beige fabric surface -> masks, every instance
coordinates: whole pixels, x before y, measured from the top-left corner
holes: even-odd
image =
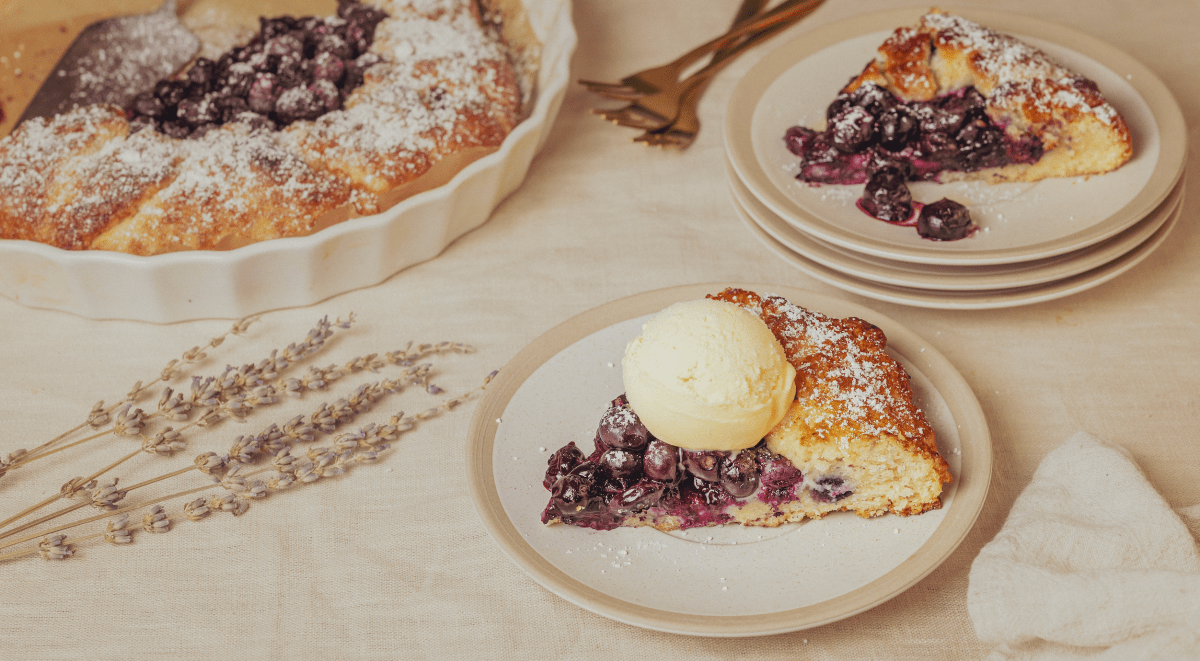
[[[999,534],[983,548],[971,567],[967,607],[981,641],[999,644],[988,660],[1147,659],[1200,659],[1200,550],[1186,524],[1152,487],[1123,448],[1081,431],[1047,455],[1016,502]]]
[[[1173,509],[1200,504],[1200,446],[1194,442],[1200,418],[1200,195],[1188,196],[1182,221],[1169,240],[1147,261],[1110,283],[1062,300],[1006,310],[952,313],[898,306],[841,293],[795,271],[757,242],[737,219],[725,188],[721,126],[723,109],[738,78],[774,44],[857,13],[897,5],[883,0],[831,0],[812,16],[738,61],[714,79],[701,108],[702,135],[687,152],[658,151],[629,143],[633,133],[587,114],[598,100],[572,86],[548,142],[521,189],[504,202],[486,225],[452,244],[441,256],[372,286],[306,308],[273,311],[197,365],[196,374],[215,374],[301,340],[317,318],[358,314],[356,327],[335,336],[313,362],[322,366],[419,342],[458,341],[473,344],[478,352],[436,359],[435,383],[452,395],[470,389],[542,333],[573,315],[623,296],[677,284],[731,281],[787,284],[855,300],[902,323],[948,357],[976,392],[990,425],[996,452],[992,489],[976,527],[946,562],[905,593],[861,615],[808,631],[748,640],[690,638],[642,630],[591,614],[557,598],[527,577],[499,551],[478,521],[466,490],[463,447],[473,405],[419,424],[380,462],[253,504],[245,514],[188,522],[179,516],[170,534],[143,535],[126,547],[84,542],[76,557],[59,563],[30,558],[0,564],[0,659],[552,659],[556,658],[983,659],[995,645],[978,639],[967,610],[968,572],[980,549],[995,535],[1045,455],[1078,429],[1119,440]],[[152,380],[169,360],[229,328],[229,319],[163,325],[89,320],[0,300],[0,452],[34,446],[80,422],[98,399],[117,400],[138,380]],[[1200,170],[1199,6],[1193,0],[1089,2],[1012,0],[1005,8],[1078,28],[1132,54],[1166,81],[1185,110],[1191,142],[1190,170]],[[722,31],[736,10],[737,0],[581,0],[573,5],[581,42],[572,67],[576,78],[613,79],[674,56]],[[0,480],[0,515],[55,493],[65,480],[116,460],[132,449],[126,440],[91,444]],[[387,367],[377,375],[347,377],[337,389],[276,405],[244,426],[229,422],[195,436],[184,455],[228,448],[233,439],[345,395],[351,385],[398,374]],[[420,411],[445,398],[413,391],[382,401],[360,420],[382,422],[399,408]],[[145,459],[122,465],[122,484],[131,484],[186,461]]]

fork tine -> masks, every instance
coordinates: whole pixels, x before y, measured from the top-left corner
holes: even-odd
[[[631,104],[628,106],[614,110],[595,109],[591,112],[602,116],[605,119],[619,125],[646,130],[650,130],[662,128],[670,122],[670,118],[665,118],[658,114],[635,104]]]
[[[644,96],[647,92],[636,89],[629,85],[622,83],[608,83],[604,82],[583,80],[581,78],[578,82],[588,88],[589,92],[605,96],[626,100],[631,100],[640,96]]]
[[[681,149],[685,149],[694,141],[695,133],[670,131],[657,131],[649,130],[633,139],[634,142],[640,142],[650,146],[656,146],[661,148],[670,147],[676,147]]]
[[[648,96],[648,95],[638,92],[605,91],[595,90],[588,90],[592,93],[598,96],[616,101],[635,102]]]

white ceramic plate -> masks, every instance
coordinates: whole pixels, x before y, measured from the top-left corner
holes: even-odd
[[[729,185],[735,204],[774,239],[796,253],[821,265],[853,277],[895,286],[946,291],[978,291],[1019,288],[1050,283],[1098,268],[1129,252],[1152,237],[1177,210],[1182,201],[1184,186],[1182,179],[1163,204],[1129,229],[1109,239],[1077,251],[1045,259],[1012,264],[965,266],[944,266],[895,261],[861,254],[819,240],[797,229],[773,213],[747,190],[734,172],[729,171]]]
[[[1145,259],[1163,243],[1182,215],[1182,199],[1165,223],[1147,240],[1132,250],[1099,267],[1081,274],[1035,286],[996,290],[962,291],[922,289],[889,285],[855,277],[823,265],[792,250],[764,230],[746,210],[734,203],[738,213],[752,233],[773,252],[805,274],[846,291],[877,300],[925,308],[967,310],[1006,308],[1044,302],[1069,296],[1100,285],[1124,273]]]
[[[950,363],[926,342],[891,319],[856,304],[789,287],[732,283],[684,286],[648,292],[607,304],[566,321],[537,339],[505,365],[480,402],[470,428],[467,451],[468,480],[474,505],[489,533],[511,559],[541,585],[574,604],[615,620],[660,631],[705,636],[750,636],[791,631],[829,623],[869,609],[909,588],[947,559],[970,530],[982,506],[990,483],[992,449],[987,424],[970,388]],[[955,480],[943,494],[943,509],[912,517],[886,516],[866,521],[850,513],[835,513],[820,521],[763,529],[725,526],[668,534],[645,528],[598,532],[566,525],[544,526],[538,519],[550,496],[541,483],[550,454],[571,440],[588,450],[607,402],[623,391],[619,364],[625,346],[649,316],[675,302],[700,298],[728,286],[781,295],[798,304],[836,317],[859,316],[884,329],[890,350],[911,374],[917,404],[927,412]]]
[[[1134,157],[1117,171],[1102,176],[1052,179],[1034,183],[986,184],[975,182],[944,184],[917,182],[911,187],[915,199],[931,202],[946,196],[968,205],[979,224],[989,230],[962,241],[935,243],[921,239],[913,228],[896,227],[871,218],[854,207],[863,186],[809,186],[794,179],[799,161],[785,147],[781,136],[792,125],[822,126],[825,108],[843,85],[874,57],[875,49],[895,27],[914,24],[927,7],[872,13],[819,28],[777,49],[753,67],[735,89],[726,118],[726,152],[743,183],[772,211],[818,239],[862,253],[900,261],[945,265],[1004,264],[1048,258],[1080,249],[1121,233],[1160,205],[1174,186],[1185,162],[1187,133],[1181,110],[1164,84],[1148,69],[1129,56],[1083,33],[1028,17],[975,8],[947,9],[1035,45],[1067,66],[1096,81],[1108,99],[1125,116],[1134,140]]]
[[[164,323],[199,318],[236,318],[275,308],[308,305],[343,292],[378,283],[404,268],[435,257],[456,238],[484,223],[498,203],[520,185],[532,160],[547,137],[570,80],[569,64],[577,41],[571,15],[571,3],[565,0],[526,0],[528,18],[543,47],[532,113],[508,135],[499,150],[469,165],[445,185],[411,197],[383,213],[344,222],[310,236],[267,241],[225,252],[191,251],[144,257],[100,251],[69,252],[34,242],[0,240],[0,294],[32,307],[61,310],[92,318],[120,318]]]

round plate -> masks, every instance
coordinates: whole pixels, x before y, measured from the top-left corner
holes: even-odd
[[[797,229],[775,214],[750,193],[733,171],[729,171],[729,186],[736,205],[749,215],[758,226],[787,248],[819,264],[851,276],[893,286],[950,291],[978,291],[1016,288],[1048,283],[1092,270],[1110,262],[1136,248],[1155,234],[1177,209],[1183,199],[1184,186],[1182,178],[1163,204],[1138,223],[1116,236],[1078,251],[1040,260],[1012,264],[965,266],[944,266],[895,261],[856,253],[841,247],[823,242]]]
[[[54,309],[98,319],[130,319],[163,323],[202,318],[236,318],[276,308],[308,305],[346,291],[377,284],[402,269],[436,257],[454,239],[483,224],[500,201],[520,185],[535,154],[547,138],[570,81],[570,62],[576,43],[570,3],[564,0],[524,0],[531,26],[542,45],[533,110],[505,139],[498,150],[464,167],[449,183],[413,196],[382,213],[343,222],[309,236],[265,241],[229,251],[186,251],[146,257],[103,251],[68,251],[29,241],[0,240],[0,294],[32,307]]]
[[[1134,157],[1116,171],[1100,176],[1048,179],[1033,183],[988,184],[979,182],[936,183],[919,181],[910,186],[915,199],[931,202],[945,196],[968,205],[980,226],[989,229],[967,240],[937,244],[921,239],[914,229],[891,226],[861,213],[854,204],[863,186],[811,186],[795,180],[799,160],[786,149],[781,136],[792,125],[822,126],[826,107],[844,84],[875,56],[875,49],[896,27],[915,24],[926,8],[876,12],[832,24],[805,34],[768,55],[749,71],[733,93],[725,124],[727,154],[743,183],[772,211],[818,239],[862,253],[900,261],[945,265],[1009,264],[1046,258],[1075,251],[1116,235],[1135,224],[1163,202],[1175,184],[1185,164],[1187,133],[1181,110],[1164,84],[1148,69],[1129,56],[1083,33],[1032,18],[974,8],[950,10],[1001,32],[1012,34],[1048,53],[1054,59],[1097,82],[1108,99],[1126,117],[1134,142]]]
[[[764,230],[748,212],[737,205],[735,199],[735,206],[739,215],[754,235],[771,250],[799,270],[821,281],[849,292],[877,300],[925,308],[967,310],[993,309],[1032,304],[1058,299],[1093,288],[1122,274],[1141,262],[1163,242],[1182,216],[1182,199],[1167,220],[1150,238],[1132,250],[1100,267],[1084,273],[1041,285],[1009,289],[972,291],[933,290],[894,286],[857,278],[821,264],[791,250]]]
[[[684,286],[644,293],[606,304],[568,320],[538,338],[504,366],[479,403],[470,427],[466,460],[471,497],[484,526],[506,554],[538,583],[580,608],[635,626],[682,634],[731,637],[770,634],[818,626],[867,610],[906,590],[947,559],[970,530],[985,500],[991,476],[992,448],[987,424],[971,389],[951,364],[929,344],[896,322],[859,305],[794,288],[756,284]],[[866,521],[850,513],[835,513],[822,520],[770,529],[730,525],[666,534],[650,528],[625,528],[602,532],[565,525],[543,526],[539,517],[550,496],[541,483],[550,454],[570,440],[589,449],[600,417],[613,397],[623,392],[620,363],[624,348],[650,316],[675,302],[698,299],[729,286],[782,295],[794,303],[836,317],[859,316],[885,330],[889,350],[911,375],[917,404],[927,413],[955,480],[943,494],[943,509],[912,517],[886,516]]]

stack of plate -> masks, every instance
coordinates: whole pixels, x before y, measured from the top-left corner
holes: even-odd
[[[1117,171],[1099,176],[992,185],[975,182],[944,184],[921,182],[910,185],[915,200],[928,203],[946,197],[967,205],[980,230],[967,239],[942,243],[921,238],[913,228],[896,226],[873,219],[856,208],[863,186],[811,186],[795,180],[799,160],[784,147],[783,134],[791,125],[823,126],[825,108],[843,85],[874,57],[875,48],[898,26],[914,24],[922,11],[910,8],[870,14],[820,28],[781,47],[756,64],[736,88],[725,122],[729,183],[735,207],[754,235],[781,257],[817,280],[875,299],[931,308],[978,309],[1028,304],[1066,296],[1111,280],[1146,258],[1167,236],[1182,213],[1187,134],[1182,112],[1164,84],[1139,62],[1099,41],[1064,27],[1021,16],[974,9],[957,13],[1035,45],[1066,66],[1096,81],[1108,99],[1125,117],[1134,140],[1134,157]]]

